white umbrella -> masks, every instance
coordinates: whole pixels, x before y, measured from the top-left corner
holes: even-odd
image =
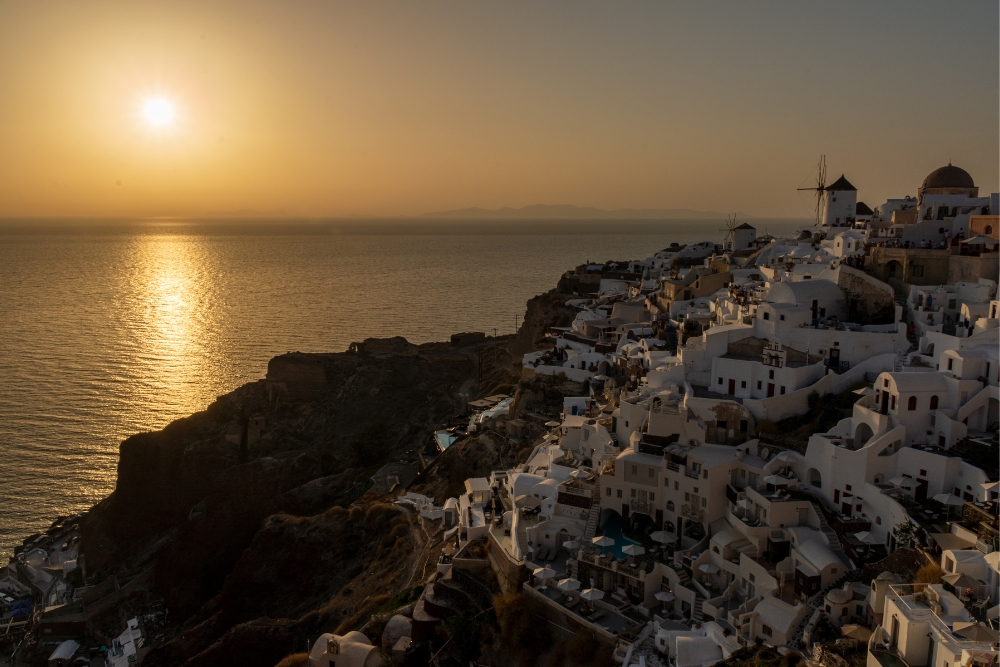
[[[556,575],[556,571],[547,566],[534,569],[533,574],[536,578],[541,579],[550,579]]]
[[[564,542],[563,542],[562,546],[567,549],[571,550],[575,550],[580,547],[580,543],[576,540],[569,540]]]
[[[580,581],[573,578],[566,578],[558,582],[557,587],[561,590],[566,592],[579,589],[581,585]]]
[[[708,574],[713,574],[719,572],[719,568],[711,563],[703,563],[697,568],[702,572]]]
[[[949,493],[943,493],[934,495],[932,499],[945,505],[956,506],[962,506],[966,503],[963,499]]]
[[[990,237],[980,235],[963,241],[962,243],[977,245],[983,245],[981,244],[991,245],[995,245],[999,243],[997,240]]]
[[[615,542],[613,539],[606,536],[602,536],[598,537],[594,537],[591,542],[596,546],[603,548],[613,546]]]
[[[596,381],[605,381],[609,379],[611,379],[607,376],[602,374],[597,374],[599,375],[595,375],[593,379]]]
[[[669,602],[675,600],[675,595],[669,592],[661,591],[654,594],[654,598],[662,602]]]
[[[766,484],[771,484],[776,486],[783,485],[788,485],[789,481],[788,479],[779,475],[769,475],[764,477],[762,481]]]
[[[870,387],[865,387],[854,391],[854,393],[863,396],[867,396],[876,393],[875,390]]]
[[[622,552],[628,555],[633,556],[639,556],[645,554],[645,549],[637,544],[629,544],[622,548]]]
[[[906,488],[913,488],[913,483],[912,479],[900,476],[901,477],[896,477],[889,480],[889,483],[895,486]]]
[[[655,531],[648,536],[654,541],[660,543],[667,543],[672,539],[669,533],[665,531],[659,530],[661,531]]]
[[[581,598],[590,601],[594,601],[603,598],[604,592],[600,590],[591,588],[583,591],[580,595]]]
[[[790,463],[793,463],[797,461],[798,457],[795,453],[788,451],[783,451],[776,456],[777,460]]]
[[[860,541],[865,544],[881,544],[882,540],[876,535],[869,531],[855,533],[855,537]]]
[[[541,505],[541,500],[534,496],[527,494],[515,497],[515,504],[519,507],[536,507]]]
[[[561,422],[560,422],[552,420],[545,423],[545,426],[552,428],[561,426]]]

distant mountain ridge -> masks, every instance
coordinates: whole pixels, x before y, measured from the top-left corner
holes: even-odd
[[[664,219],[724,219],[728,214],[718,212],[687,209],[624,209],[608,210],[591,207],[582,207],[568,204],[558,205],[537,204],[519,208],[505,207],[493,210],[476,207],[426,213],[419,217],[458,219],[639,219],[643,220]],[[739,211],[736,216],[742,219],[753,217]]]

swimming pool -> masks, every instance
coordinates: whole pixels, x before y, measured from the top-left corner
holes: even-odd
[[[601,548],[605,553],[609,553],[620,559],[625,557],[622,548],[630,544],[640,544],[640,543],[624,536],[621,529],[621,516],[614,511],[610,511],[607,516],[601,524],[601,530],[604,535],[614,540],[614,546]]]

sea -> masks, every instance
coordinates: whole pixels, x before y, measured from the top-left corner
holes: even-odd
[[[0,220],[0,557],[5,561],[24,537],[47,528],[55,518],[85,510],[115,490],[119,443],[133,433],[160,429],[173,420],[205,408],[218,396],[264,376],[269,358],[290,351],[317,352],[341,351],[367,337],[403,336],[415,343],[445,340],[454,332],[475,330],[503,335],[515,332],[530,297],[553,288],[563,272],[586,261],[645,258],[674,242],[723,241],[723,220],[452,221],[438,220],[238,221],[158,219],[154,220]],[[761,234],[787,235],[807,224],[804,220],[751,220]]]

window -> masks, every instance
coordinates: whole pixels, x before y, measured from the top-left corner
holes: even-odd
[[[951,298],[948,302],[948,309],[951,310],[955,310],[956,308],[956,300]]]
[[[751,582],[755,582],[755,575],[752,573],[750,573],[749,576],[749,581]]]
[[[636,465],[632,465],[631,467],[631,471],[632,475],[636,475],[637,473],[637,467]]]
[[[911,265],[911,275],[915,277],[922,277],[924,274],[924,267],[921,265]]]
[[[757,381],[757,389],[760,390],[762,389],[762,381]]]
[[[897,396],[893,395],[890,398],[890,404],[891,402],[890,408],[895,411],[896,405],[896,397]]]
[[[716,423],[717,428],[724,429],[727,427],[727,422],[723,420],[717,420],[717,425]]]
[[[623,497],[623,493],[621,489],[618,489],[617,492],[617,498],[621,498]]]
[[[766,312],[766,310],[763,314],[763,319],[765,320],[769,320],[769,312]]]
[[[927,473],[927,471],[923,469],[922,468],[919,472],[919,476],[924,477],[926,477]]]
[[[713,546],[712,550],[714,551],[712,552],[719,554],[721,553],[718,547],[719,546]]]
[[[883,382],[883,387],[888,388],[889,384],[889,380],[888,379],[884,379]]]
[[[939,400],[938,396],[935,395],[931,397],[930,402],[930,409],[933,410],[938,408]]]
[[[675,491],[679,490],[679,483],[680,482],[676,481],[674,483],[674,489]]]
[[[695,494],[699,493],[699,491],[698,487],[693,487],[693,491]]]
[[[655,477],[655,469],[651,468],[649,469],[648,470],[648,477],[653,478]]]
[[[838,568],[834,567],[830,569],[831,574],[837,574],[838,572]]]
[[[743,433],[747,433],[748,429],[748,421],[746,420],[741,420],[740,423],[740,432]]]
[[[953,370],[953,359],[949,358],[947,362],[947,370],[949,370],[949,371]]]
[[[782,314],[779,317],[780,322],[785,320],[785,316],[786,315]]]
[[[667,511],[672,512],[674,512],[675,508],[673,501],[668,501],[667,504]]]
[[[786,388],[785,386],[781,386],[780,389],[780,394],[783,395],[786,393]]]
[[[876,518],[876,525],[881,525],[881,519],[878,515]]]
[[[612,489],[609,487],[607,487],[606,491],[606,495],[610,497]]]
[[[915,411],[917,406],[917,400],[916,396],[911,396],[908,400],[908,408],[907,406],[908,411]]]
[[[773,370],[769,370],[769,379],[774,379],[774,372]]]
[[[720,376],[717,380],[717,384],[720,385],[724,384],[723,383],[723,378],[721,377]]]
[[[852,489],[852,485],[848,484],[844,486],[847,491],[851,491]]]
[[[741,381],[741,388],[745,389],[747,385],[746,382],[747,381]]]
[[[636,491],[635,489],[631,489],[630,494],[631,498],[635,498],[636,496]]]
[[[690,501],[690,494],[689,492],[685,492],[684,497],[685,497],[685,501],[688,502]]]
[[[702,508],[708,507],[707,506],[707,498],[702,498],[701,504]]]

